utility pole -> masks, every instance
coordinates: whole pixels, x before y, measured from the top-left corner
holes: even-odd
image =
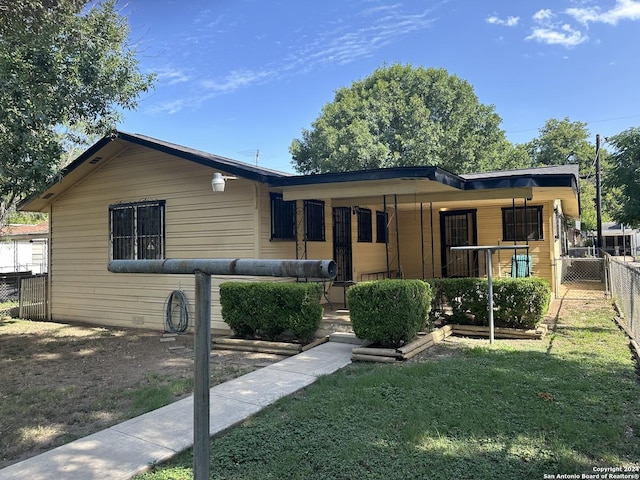
[[[595,161],[596,165],[596,210],[597,232],[597,241],[598,255],[601,256],[602,252],[601,250],[603,246],[602,229],[601,204],[601,173],[600,150],[600,135],[596,134],[596,157]]]

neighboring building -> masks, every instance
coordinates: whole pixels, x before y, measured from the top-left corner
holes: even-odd
[[[48,222],[44,222],[36,225],[20,224],[9,224],[0,231],[0,273],[23,272],[31,271],[34,274],[46,273],[48,264],[47,258],[48,252],[48,235],[49,227]]]
[[[602,249],[610,255],[619,256],[636,256],[640,255],[640,233],[639,231],[614,222],[602,222]],[[588,237],[592,245],[597,244],[597,232],[589,232]]]
[[[557,275],[554,261],[564,252],[565,216],[579,218],[577,165],[458,176],[436,167],[409,167],[314,175],[292,175],[224,158],[140,135],[118,132],[99,141],[65,169],[61,180],[20,206],[23,210],[47,212],[51,221],[49,267],[50,318],[137,327],[163,328],[165,300],[173,290],[182,290],[193,300],[194,276],[110,274],[106,269],[109,259],[191,258],[336,259],[340,272],[330,295],[341,303],[344,283],[391,276],[410,278],[485,275],[484,256],[452,251],[452,246],[509,244],[528,245],[535,275],[547,278],[555,286]],[[232,277],[213,278],[212,329],[227,329],[220,316],[217,286]],[[511,268],[511,261],[496,263],[493,275],[506,275]],[[225,191],[212,192],[212,176],[218,186],[228,177]]]

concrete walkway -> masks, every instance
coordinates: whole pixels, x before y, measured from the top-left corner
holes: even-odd
[[[193,396],[177,402],[114,426],[0,470],[0,480],[43,480],[47,479],[68,480],[128,479],[135,474],[145,471],[149,465],[166,460],[193,445]],[[214,435],[235,425],[279,399],[311,384],[320,376],[332,373],[350,363],[352,344],[333,342],[328,342],[312,349],[212,388],[210,392],[210,434]]]

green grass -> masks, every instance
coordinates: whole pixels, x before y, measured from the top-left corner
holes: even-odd
[[[438,360],[399,365],[354,364],[330,376],[323,377],[302,392],[283,399],[211,443],[211,478],[240,479],[368,479],[425,478],[486,479],[543,478],[544,474],[572,474],[593,473],[593,467],[640,466],[640,384],[625,336],[613,325],[611,307],[604,304],[594,310],[567,309],[556,331],[543,341],[503,342],[460,350]],[[138,478],[155,480],[192,478],[192,450]]]
[[[129,416],[134,417],[162,407],[174,401],[177,396],[193,391],[193,379],[172,379],[174,377],[158,375],[148,375],[145,384],[127,394],[131,397],[132,403],[131,410]]]

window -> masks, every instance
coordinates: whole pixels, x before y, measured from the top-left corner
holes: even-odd
[[[126,259],[163,259],[165,255],[165,201],[151,201],[114,205],[109,206],[110,227],[111,259],[115,260]]]
[[[532,206],[530,207],[511,207],[502,209],[503,231],[503,241],[509,241],[543,240],[542,215],[542,206]]]
[[[387,221],[388,217],[386,212],[382,211],[376,211],[376,243],[387,243]]]
[[[295,240],[297,236],[296,233],[296,201],[284,201],[282,194],[272,192],[270,195],[271,203],[271,240]]]
[[[324,207],[325,205],[323,201],[315,200],[304,200],[304,219],[305,223],[304,225],[305,239],[308,241],[325,241],[325,226]]]
[[[372,213],[370,209],[364,208],[357,208],[358,228],[358,242],[372,242]]]

